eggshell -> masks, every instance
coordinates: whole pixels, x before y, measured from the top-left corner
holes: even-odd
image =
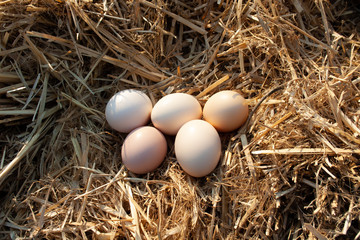
[[[210,97],[204,106],[203,115],[204,119],[214,126],[218,131],[223,132],[229,132],[234,130],[238,128],[243,125],[246,121],[248,116],[249,109],[245,99],[238,93],[234,91],[226,90],[217,93]]]
[[[207,122],[202,120],[193,120],[184,124],[177,133],[175,140],[175,153],[177,160],[184,171],[194,177],[202,177],[207,175],[215,169],[219,161],[221,153],[221,143],[219,135],[215,128]]]
[[[146,125],[150,119],[150,116],[152,108],[152,103],[148,96],[144,93],[138,90],[128,89],[129,90],[124,90],[117,93],[110,99],[106,106],[105,114],[107,121],[111,127],[120,132],[127,133],[138,127]]]
[[[200,104],[194,96],[188,94],[182,93],[175,93],[164,96],[155,104],[151,114],[151,118],[153,125],[164,133],[170,135],[175,135],[183,124],[191,120],[200,119],[202,115],[202,109]]]
[[[139,174],[144,174],[152,171],[156,169],[163,161],[166,155],[167,149],[167,144],[166,140],[164,136],[160,131],[153,127],[147,126],[143,126],[131,131],[125,139],[122,148],[121,153],[122,161],[128,170],[134,173]]]

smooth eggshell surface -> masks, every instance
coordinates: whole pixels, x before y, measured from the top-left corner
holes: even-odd
[[[144,174],[152,171],[156,169],[163,161],[166,155],[167,151],[167,144],[166,140],[164,136],[160,131],[153,127],[147,126],[139,127],[128,134],[123,143],[121,153],[122,161],[128,170],[134,173],[139,174]]]
[[[184,171],[194,177],[202,177],[207,175],[215,169],[219,161],[221,153],[221,143],[219,135],[215,128],[207,122],[202,120],[193,120],[184,124],[177,133],[175,140],[175,153],[177,160]]]
[[[151,119],[154,126],[164,133],[170,135],[175,135],[183,124],[191,120],[200,119],[202,115],[202,109],[200,104],[194,96],[188,94],[182,93],[175,93],[164,96],[155,104],[151,114]]]
[[[210,97],[204,106],[203,115],[204,119],[215,127],[218,131],[223,132],[229,132],[234,130],[238,128],[243,125],[246,121],[248,116],[249,109],[245,99],[238,93],[234,91],[226,90],[217,93]]]
[[[109,101],[106,106],[105,114],[108,122],[111,127],[117,131],[127,133],[138,127],[146,125],[150,119],[150,116],[152,108],[152,103],[148,96],[144,93],[140,91],[136,90],[124,90],[115,94]]]

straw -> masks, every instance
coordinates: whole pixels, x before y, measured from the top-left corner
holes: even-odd
[[[118,1],[114,0],[84,1],[59,0],[17,1],[0,1],[0,239],[273,239],[359,239],[360,207],[359,191],[360,121],[359,95],[360,83],[360,14],[358,1],[304,1],[300,0],[280,1],[271,0],[187,1],[182,0],[160,1],[148,0]],[[243,95],[249,105],[250,114],[246,123],[234,132],[220,133],[222,152],[220,163],[213,172],[202,178],[193,178],[181,169],[174,153],[174,138],[167,136],[168,152],[162,165],[152,172],[142,175],[132,174],[121,162],[121,147],[126,135],[111,129],[105,118],[105,107],[111,96],[123,89],[138,89],[148,94],[154,104],[166,94],[180,92],[194,95],[203,106],[212,95],[223,90],[234,90]]]

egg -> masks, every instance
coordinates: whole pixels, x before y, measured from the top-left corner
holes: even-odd
[[[128,89],[129,90],[124,90],[117,93],[110,99],[106,106],[105,114],[107,121],[112,128],[120,132],[127,133],[138,127],[146,125],[149,122],[152,109],[152,103],[148,96],[144,93],[138,90]]]
[[[163,97],[155,104],[151,114],[151,120],[154,126],[164,133],[170,135],[175,135],[183,124],[191,120],[200,119],[202,115],[202,108],[200,104],[194,96],[188,94],[182,93],[173,93]]]
[[[227,90],[225,91],[221,91],[215,94],[208,99],[204,106],[203,113],[204,120],[205,120],[214,126],[218,131],[223,132],[229,132],[234,130],[238,128],[243,125],[246,121],[248,116],[249,111],[248,106],[245,99],[238,93],[234,91]]]
[[[126,168],[130,171],[137,174],[144,174],[152,171],[156,169],[163,161],[166,155],[167,151],[167,144],[166,140],[164,136],[160,131],[153,127],[149,126],[144,126],[135,129],[128,134],[124,141],[122,146],[121,153],[122,161]]]
[[[221,153],[221,143],[219,135],[215,128],[210,124],[203,120],[191,120],[183,125],[179,130],[176,136],[174,147],[177,161],[185,172],[194,177],[202,177],[207,175],[215,169],[219,161]]]

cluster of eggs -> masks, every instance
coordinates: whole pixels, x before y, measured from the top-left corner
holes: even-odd
[[[145,174],[158,168],[165,158],[167,153],[167,142],[163,134],[175,136],[174,148],[177,161],[185,172],[194,177],[202,177],[207,175],[215,169],[220,159],[221,153],[221,144],[219,132],[229,132],[235,130],[245,123],[248,116],[248,106],[244,98],[237,92],[228,90],[219,92],[210,97],[205,104],[203,109],[198,101],[194,96],[183,93],[175,93],[164,96],[153,106],[151,101],[147,95],[141,91],[131,89],[118,92],[108,101],[105,112],[106,118],[112,128],[120,132],[129,133],[123,143],[121,150],[122,163],[132,172],[138,174]],[[150,119],[154,127],[146,126]]]

